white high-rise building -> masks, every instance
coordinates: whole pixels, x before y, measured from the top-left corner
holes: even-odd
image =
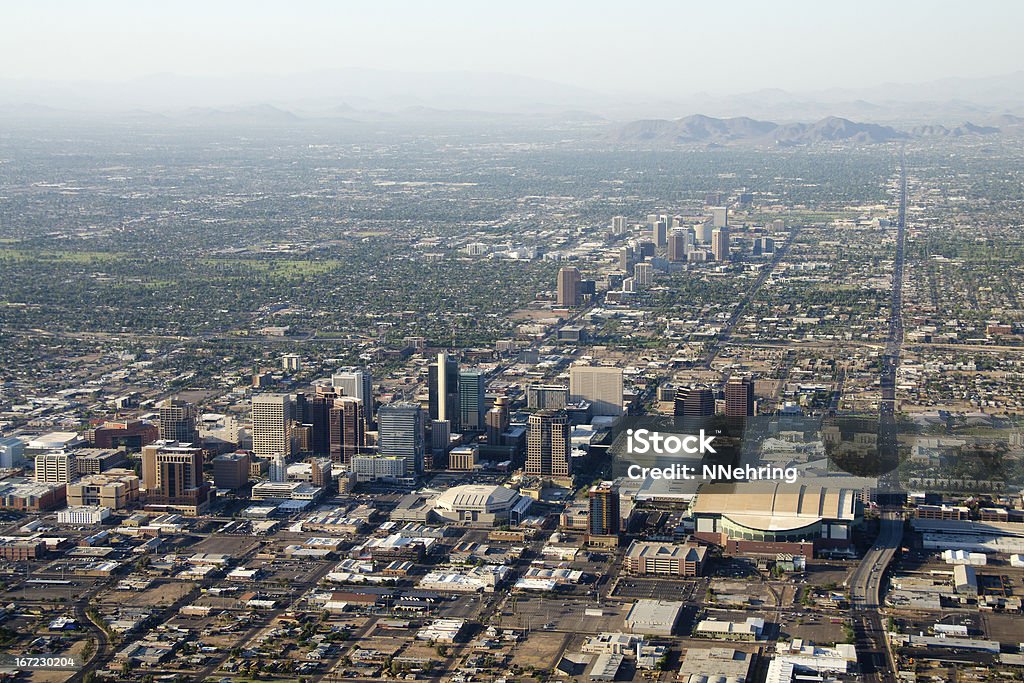
[[[647,287],[653,284],[653,268],[651,264],[646,262],[642,262],[635,265],[633,278],[637,287]]]
[[[24,459],[25,443],[16,437],[0,437],[0,469],[11,469],[19,467],[23,464]]]
[[[723,228],[728,226],[728,207],[712,207],[711,212],[712,210],[713,226],[715,228]]]
[[[77,477],[77,466],[75,457],[72,453],[60,451],[40,454],[35,457],[35,479],[39,482],[55,484],[68,483]]]
[[[368,369],[357,367],[345,367],[337,370],[331,377],[332,386],[341,391],[342,395],[356,398],[362,401],[365,421],[367,426],[371,426],[374,409],[372,386],[372,376]]]
[[[626,229],[626,216],[615,216],[612,220],[612,233],[616,235],[621,235],[625,233]]]
[[[591,403],[593,416],[617,416],[623,414],[623,374],[621,368],[597,366],[582,366],[578,365],[570,367],[570,381],[569,398],[572,403],[584,400]]]
[[[286,394],[257,394],[252,397],[252,434],[253,452],[257,457],[270,458],[279,454],[287,458],[293,454],[292,439],[293,403],[290,396]]]
[[[275,454],[271,459],[269,469],[269,479],[273,482],[287,482],[287,463],[283,455],[279,454]]]

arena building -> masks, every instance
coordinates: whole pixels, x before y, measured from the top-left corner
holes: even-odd
[[[691,507],[696,538],[723,546],[727,554],[762,554],[773,557],[778,553],[802,554],[811,557],[815,551],[823,553],[848,551],[852,545],[852,529],[861,521],[862,511],[859,490],[850,488],[815,486],[767,481],[734,483],[716,483],[703,485]]]

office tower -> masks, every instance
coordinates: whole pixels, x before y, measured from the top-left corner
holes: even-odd
[[[695,226],[695,236],[697,241],[704,244],[710,244],[714,227],[713,220],[709,218],[703,222]]]
[[[625,233],[626,229],[626,216],[615,216],[612,220],[612,233],[616,235],[621,235]]]
[[[157,404],[160,422],[159,427],[159,439],[177,441],[185,443],[198,443],[198,433],[196,427],[197,410],[194,405],[179,399],[166,399]]]
[[[712,250],[716,261],[728,261],[730,258],[729,244],[730,237],[728,228],[722,228],[713,230],[712,237]]]
[[[459,419],[461,431],[484,432],[485,397],[485,381],[484,374],[477,370],[461,370],[458,376]]]
[[[571,458],[571,445],[568,418],[563,410],[543,410],[531,415],[528,420],[527,455],[525,471],[527,475],[550,476],[568,476],[570,472]]]
[[[578,365],[570,367],[569,401],[573,403],[584,401],[590,402],[593,416],[617,416],[623,413],[622,401],[623,395],[623,374],[621,368],[596,366],[583,366]]]
[[[527,407],[532,410],[541,409],[557,409],[564,408],[568,401],[569,388],[563,385],[528,384],[527,389]]]
[[[282,357],[282,369],[287,372],[298,372],[301,368],[301,357],[297,354],[287,354]]]
[[[364,420],[368,429],[373,428],[374,400],[372,385],[372,374],[368,369],[354,366],[341,368],[331,375],[332,386],[344,395],[360,399],[363,403]]]
[[[563,267],[558,271],[557,282],[557,305],[561,306],[572,307],[578,305],[579,299],[579,283],[581,279],[580,271],[575,267]]]
[[[638,258],[643,259],[653,258],[656,254],[656,247],[653,241],[641,241],[638,246]]]
[[[378,414],[378,444],[380,454],[385,457],[399,457],[405,459],[405,475],[412,476],[423,471],[425,448],[423,415],[419,406],[412,403],[396,403],[380,407]]]
[[[771,232],[782,232],[785,228],[785,224],[784,220],[780,219],[775,219],[771,224]]]
[[[13,469],[21,467],[24,461],[25,443],[16,437],[2,437],[0,440],[0,469]]]
[[[737,203],[741,206],[748,207],[752,204],[753,200],[753,193],[744,191],[739,194],[737,198]]]
[[[65,484],[77,478],[77,468],[75,455],[68,452],[50,452],[40,454],[35,457],[35,481],[53,484]]]
[[[310,481],[313,486],[324,488],[332,486],[333,482],[333,470],[331,460],[323,458],[309,458],[310,470]]]
[[[745,377],[732,377],[725,385],[725,415],[729,417],[745,417],[754,415],[754,384],[751,378]]]
[[[219,489],[236,490],[244,487],[249,483],[250,465],[250,459],[247,452],[240,451],[218,455],[213,460],[213,469],[214,485]]]
[[[447,451],[451,444],[451,423],[447,420],[432,420],[430,428],[430,464],[425,466],[426,469],[432,469],[433,467],[441,464]]]
[[[773,255],[775,252],[775,242],[773,238],[769,237],[761,237],[756,242],[759,246],[759,252],[763,255]]]
[[[644,262],[640,263],[637,263],[634,267],[633,277],[636,285],[638,288],[649,287],[653,282],[653,266],[649,263]]]
[[[329,421],[329,453],[331,462],[350,463],[353,457],[361,452],[365,445],[365,422],[363,401],[355,397],[343,396],[333,400],[332,406],[328,409]]]
[[[584,279],[580,280],[578,293],[581,297],[592,296],[596,294],[596,282],[592,279]]]
[[[279,483],[287,481],[287,463],[283,455],[279,454],[275,454],[270,460],[268,476],[270,481]]]
[[[288,394],[257,394],[252,397],[252,450],[257,457],[267,459],[277,454],[283,454],[286,459],[292,455],[292,438],[293,402]]]
[[[591,487],[588,494],[589,504],[589,536],[610,536],[617,535],[620,530],[619,491],[617,486],[611,481],[604,481]]]
[[[432,364],[429,369],[428,383],[430,420],[446,420],[450,422],[453,430],[459,431],[459,388],[458,383],[459,369],[457,361],[446,353],[442,352],[438,354],[436,363]]]
[[[185,509],[194,515],[208,508],[210,497],[210,484],[204,481],[202,453],[201,449],[173,441],[160,440],[143,448],[142,453],[143,484],[147,492],[147,504],[165,505]]]
[[[631,272],[634,262],[634,252],[632,246],[626,245],[621,248],[619,254],[619,269],[626,272]]]
[[[724,193],[715,191],[717,192],[706,192],[704,205],[709,207],[712,206],[716,206],[722,204],[725,198]]]
[[[461,446],[452,449],[448,455],[447,469],[455,471],[473,471],[478,463],[479,459],[479,447],[475,446]]]
[[[647,222],[648,226],[653,226],[659,219],[658,214],[648,214],[646,222]]]
[[[723,228],[728,226],[728,207],[717,206],[719,207],[712,207],[712,212],[713,228]]]
[[[630,276],[623,279],[622,284],[622,292],[635,293],[637,290],[637,286],[636,281],[634,277]]]
[[[309,398],[303,397],[301,401],[296,397],[297,411],[301,416],[299,420],[310,427],[310,452],[317,455],[326,455],[330,453],[330,411],[338,395],[331,389],[317,386],[317,395]],[[301,411],[297,408],[301,403],[303,407]]]
[[[680,230],[674,230],[668,235],[667,250],[667,257],[669,261],[674,262],[686,261],[686,234]]]
[[[485,425],[488,445],[502,445],[504,432],[508,429],[510,420],[509,411],[509,399],[506,395],[496,396],[493,407],[488,411],[485,417]]]
[[[664,248],[667,244],[667,234],[668,226],[664,220],[658,220],[652,228],[652,240],[657,248]]]
[[[712,390],[705,387],[694,387],[688,388],[682,387],[677,390],[674,403],[674,415],[678,417],[708,417],[715,415],[715,398]]]

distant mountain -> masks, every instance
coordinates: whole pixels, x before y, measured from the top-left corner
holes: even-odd
[[[911,134],[915,137],[959,137],[967,135],[988,135],[997,134],[1001,132],[1000,128],[989,126],[980,126],[969,122],[965,122],[958,126],[951,128],[941,125],[928,125],[916,126],[911,130]]]
[[[908,138],[908,134],[889,127],[867,123],[858,123],[837,117],[828,117],[814,123],[793,123],[784,125],[742,117],[721,119],[700,115],[695,115],[676,120],[646,120],[631,122],[619,128],[615,136],[619,142],[650,142],[683,144],[696,143],[758,142],[790,145],[849,140],[864,143],[877,143]]]
[[[178,118],[195,122],[225,124],[283,124],[298,123],[301,118],[292,112],[267,104],[244,107],[234,107],[221,109],[200,107],[189,108],[180,114]]]

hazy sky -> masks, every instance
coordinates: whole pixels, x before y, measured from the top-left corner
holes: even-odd
[[[609,92],[648,92],[740,91],[768,87],[803,89],[868,86],[886,82],[918,82],[949,76],[989,76],[1024,69],[1019,33],[1024,21],[1024,2],[988,0],[954,2],[889,0],[805,1],[618,1],[518,0],[514,2],[422,0],[244,2],[35,0],[5,3],[0,16],[0,77],[58,80],[121,80],[161,72],[187,74],[285,73],[352,66],[414,71],[495,71],[540,77]]]

